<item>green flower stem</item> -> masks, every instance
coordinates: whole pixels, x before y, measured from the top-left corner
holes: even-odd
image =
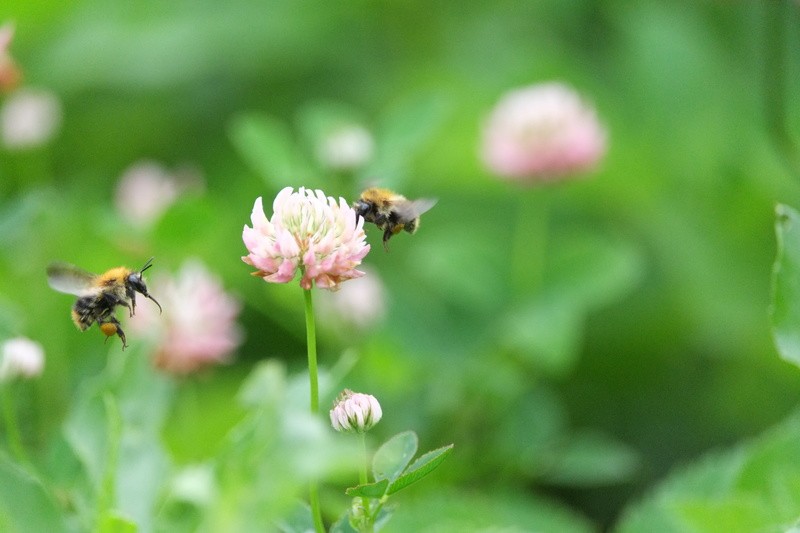
[[[12,382],[7,382],[0,385],[2,389],[2,399],[4,416],[6,429],[8,436],[8,443],[11,453],[15,456],[17,460],[23,463],[28,463],[27,457],[22,443],[21,434],[17,422],[14,406],[13,395],[10,389]]]
[[[540,188],[534,191],[523,191],[518,196],[511,262],[511,279],[513,292],[519,294],[529,294],[537,292],[541,288],[544,278],[546,263],[546,251],[549,226],[549,198],[551,191]]]
[[[359,473],[359,484],[364,485],[368,483],[368,458],[366,442],[366,433],[359,433],[359,437],[361,445],[362,455],[362,461]],[[373,529],[373,518],[370,513],[370,498],[366,497],[362,497],[362,502],[364,507],[365,515],[367,518],[366,529],[365,533],[372,533]]]
[[[309,372],[310,378],[310,412],[315,415],[319,413],[319,397],[316,340],[315,323],[313,309],[313,304],[311,290],[304,290],[306,330]],[[321,533],[325,532],[324,524],[322,519],[319,496],[319,483],[315,480],[310,483],[309,496],[309,500],[316,532]]]

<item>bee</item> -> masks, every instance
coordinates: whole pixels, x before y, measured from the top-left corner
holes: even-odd
[[[383,237],[384,248],[388,251],[388,242],[391,237],[403,230],[412,234],[416,232],[419,226],[421,216],[435,205],[437,199],[424,198],[411,201],[399,194],[387,189],[371,187],[361,193],[360,197],[353,205],[357,215],[363,217],[365,221],[373,223],[384,232]]]
[[[153,257],[138,271],[132,271],[125,267],[116,267],[98,275],[92,274],[70,264],[64,263],[53,263],[47,267],[48,284],[54,289],[61,292],[79,296],[72,308],[72,320],[81,331],[86,331],[95,321],[107,339],[115,334],[119,336],[125,350],[127,346],[126,337],[114,313],[118,305],[128,308],[130,316],[134,316],[136,304],[135,293],[140,293],[155,303],[161,312],[161,305],[149,294],[142,273],[152,266]]]

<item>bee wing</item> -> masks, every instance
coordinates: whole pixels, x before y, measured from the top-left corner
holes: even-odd
[[[434,198],[421,198],[408,202],[403,209],[408,211],[408,218],[417,218],[432,208],[436,204],[438,200]]]
[[[92,287],[96,275],[87,272],[74,265],[66,263],[53,263],[48,266],[47,270],[48,282],[51,288],[57,291],[80,296],[89,292]]]

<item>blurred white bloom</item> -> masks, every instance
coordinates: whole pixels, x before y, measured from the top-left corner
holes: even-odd
[[[372,157],[374,146],[373,138],[368,130],[359,125],[353,124],[337,128],[324,137],[317,148],[317,156],[320,162],[327,167],[334,170],[353,170],[364,165]]]
[[[60,127],[62,116],[60,101],[56,95],[50,91],[38,89],[20,89],[9,96],[0,110],[0,131],[4,145],[8,148],[18,150],[36,147],[45,143],[51,139]]]
[[[11,23],[6,23],[0,27],[0,91],[4,92],[8,92],[14,89],[19,83],[21,79],[21,73],[15,62],[9,52],[10,45],[14,35],[14,25]]]
[[[521,182],[553,181],[594,167],[606,151],[606,133],[599,121],[593,108],[588,104],[571,88],[561,83],[551,82],[526,87],[509,92],[500,101],[492,112],[484,128],[482,154],[488,168],[500,176]]]
[[[374,396],[361,393],[356,393],[346,388],[339,396],[329,414],[332,426],[338,432],[353,432],[364,433],[376,424],[383,417],[380,405]]]
[[[189,171],[174,173],[168,171],[165,167],[154,161],[145,160],[136,163],[125,170],[118,182],[115,197],[115,204],[121,215],[134,225],[141,227],[146,227],[157,221],[160,217],[177,199],[184,190],[201,182],[201,178],[193,172]]]
[[[386,292],[383,283],[377,273],[372,270],[362,267],[365,275],[344,284],[340,290],[335,292],[326,291],[321,293],[317,300],[318,312],[327,322],[352,326],[360,330],[364,330],[381,321],[385,315],[386,307]]]
[[[216,494],[214,478],[214,474],[211,466],[200,464],[186,467],[176,474],[172,481],[172,496],[176,499],[191,503],[197,506],[203,506],[212,502]]]
[[[44,365],[44,351],[42,347],[39,343],[23,337],[16,337],[3,342],[1,350],[2,352],[2,359],[0,362],[0,381],[6,381],[18,377],[30,378],[39,376],[42,373]]]
[[[136,314],[130,321],[131,327],[142,334],[151,336],[157,342],[156,366],[165,371],[176,374],[187,374],[211,365],[227,362],[233,352],[241,342],[242,336],[236,321],[241,305],[231,296],[225,292],[219,280],[214,276],[197,260],[186,261],[176,276],[156,278],[150,291],[162,303],[163,315],[148,306],[137,307]]]

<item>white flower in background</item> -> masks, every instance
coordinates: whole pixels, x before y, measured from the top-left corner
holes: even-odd
[[[15,29],[13,23],[5,23],[0,28],[0,92],[9,92],[17,87],[22,77],[21,73],[15,62],[9,52],[10,45],[13,39]]]
[[[321,141],[317,148],[317,157],[322,164],[330,169],[344,171],[357,169],[367,163],[372,156],[374,148],[374,143],[371,133],[365,128],[356,124],[350,124],[331,130]]]
[[[386,313],[386,293],[384,285],[377,273],[370,269],[362,267],[365,276],[352,280],[346,284],[343,284],[341,289],[335,292],[327,291],[320,293],[317,303],[320,316],[326,317],[325,322],[348,325],[360,330],[364,330],[381,321]]]
[[[55,134],[60,126],[62,118],[61,103],[57,96],[50,91],[39,89],[20,89],[9,96],[0,110],[0,131],[3,143],[8,149],[19,150],[37,147],[49,141]]]
[[[374,396],[361,393],[356,393],[346,388],[338,397],[329,413],[332,426],[336,431],[364,433],[376,424],[383,417],[380,405]]]
[[[213,468],[210,465],[204,464],[185,466],[176,474],[172,481],[172,487],[171,496],[177,500],[190,503],[199,507],[207,505],[211,503],[215,497],[216,491]]]
[[[560,180],[569,175],[585,171],[594,167],[606,152],[606,132],[598,119],[594,108],[587,103],[571,88],[561,83],[551,82],[531,86],[511,91],[504,96],[493,110],[484,128],[483,135],[482,155],[486,166],[499,176],[520,182],[531,183]]]
[[[170,172],[163,166],[155,161],[143,160],[132,165],[124,171],[118,182],[115,195],[115,204],[122,216],[135,226],[146,227],[156,222],[161,216],[178,198],[187,189],[194,186],[202,186],[202,180],[196,173],[189,170]]]
[[[0,350],[3,359],[0,362],[0,381],[5,381],[19,377],[30,378],[39,376],[42,373],[44,365],[44,351],[42,347],[39,343],[23,337],[18,337],[4,341]]]
[[[174,277],[161,276],[155,279],[150,292],[157,296],[163,307],[163,315],[145,307],[137,307],[136,315],[130,319],[130,325],[135,331],[153,338],[157,346],[155,363],[158,368],[173,374],[187,374],[209,366],[227,362],[242,340],[242,334],[236,322],[240,309],[238,301],[224,291],[220,281],[208,271],[199,260],[188,260]]]

